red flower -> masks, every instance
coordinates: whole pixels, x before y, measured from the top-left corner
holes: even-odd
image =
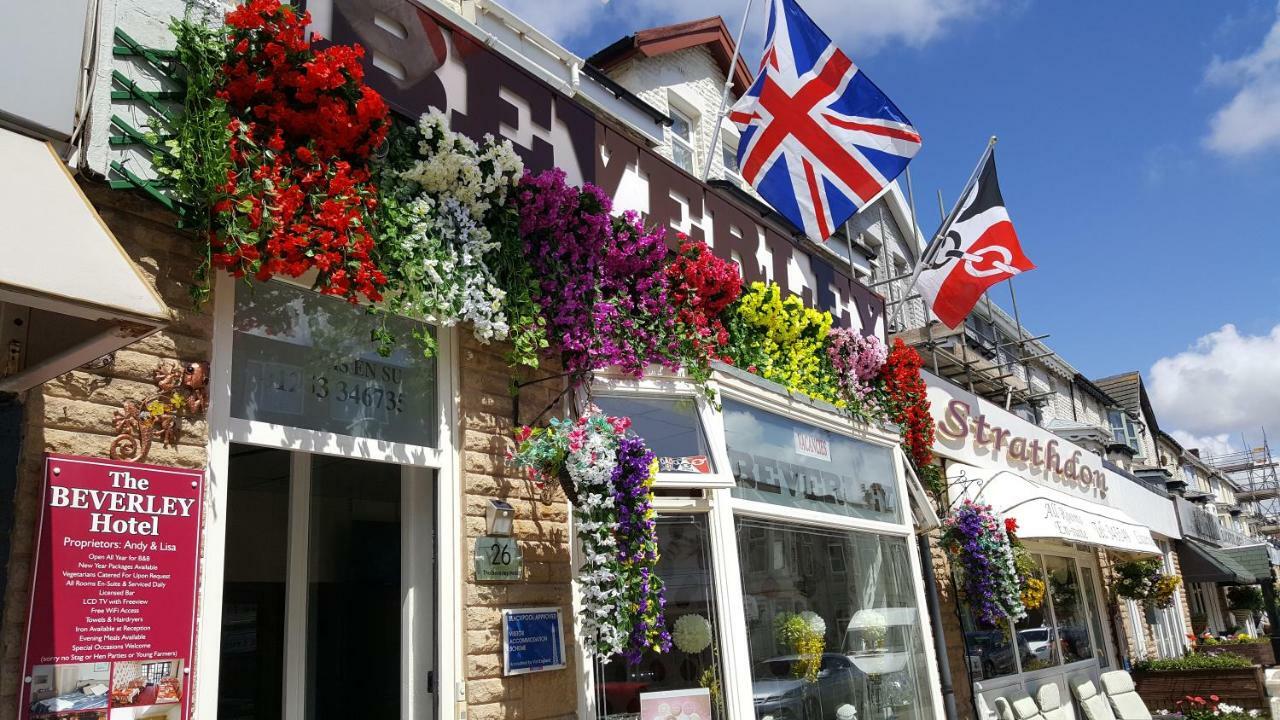
[[[1015,535],[1017,531],[1017,523],[1016,519],[1012,518],[1006,518],[1004,522],[1005,530],[1007,534],[1011,535]]]
[[[297,277],[314,268],[320,272],[315,284],[320,291],[357,302],[361,296],[376,302],[387,279],[377,265],[377,247],[369,228],[377,193],[367,167],[369,154],[382,143],[390,124],[386,102],[363,82],[362,47],[334,45],[316,51],[306,35],[310,16],[276,0],[251,0],[226,14],[228,49],[233,60],[223,67],[222,86],[216,90],[230,110],[230,158],[233,166],[219,191],[225,196],[213,204],[212,266],[265,280],[279,273]]]

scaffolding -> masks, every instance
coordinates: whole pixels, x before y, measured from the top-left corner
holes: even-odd
[[[1246,439],[1243,443],[1247,449],[1204,458],[1205,462],[1227,476],[1237,488],[1235,495],[1238,505],[1253,504],[1254,510],[1251,520],[1257,524],[1260,532],[1270,535],[1280,535],[1280,476],[1276,459],[1272,456],[1264,427],[1261,445],[1251,447]]]

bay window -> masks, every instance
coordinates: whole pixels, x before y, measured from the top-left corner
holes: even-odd
[[[783,394],[777,387],[733,370],[716,369],[720,408],[707,402],[698,389],[678,378],[597,379],[591,399],[605,414],[631,417],[633,431],[645,440],[660,462],[655,491],[660,557],[657,573],[666,583],[666,625],[675,638],[669,654],[644,653],[634,665],[619,657],[595,666],[586,700],[589,716],[620,720],[650,713],[696,711],[718,720],[823,720],[849,714],[881,718],[932,718],[940,704],[912,524],[905,473],[894,433],[860,430],[828,406]]]

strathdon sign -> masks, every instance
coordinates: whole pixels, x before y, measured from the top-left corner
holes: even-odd
[[[1051,484],[1066,491],[1101,501],[1107,499],[1108,481],[1100,457],[1056,436],[1052,433],[946,383],[929,377],[929,398],[936,425],[936,449],[943,455],[981,467],[996,465],[1007,468],[1030,480]]]

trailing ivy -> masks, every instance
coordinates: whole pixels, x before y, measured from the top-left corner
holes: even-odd
[[[176,51],[182,79],[186,87],[182,112],[172,124],[173,134],[163,143],[168,152],[156,154],[152,161],[159,175],[169,181],[179,202],[182,226],[194,230],[200,240],[201,257],[190,293],[197,308],[209,298],[208,274],[211,266],[211,247],[206,239],[211,231],[211,217],[208,209],[223,198],[220,190],[231,167],[229,117],[226,103],[217,94],[227,46],[224,29],[220,26],[210,26],[208,17],[174,19],[170,27],[176,39]]]

